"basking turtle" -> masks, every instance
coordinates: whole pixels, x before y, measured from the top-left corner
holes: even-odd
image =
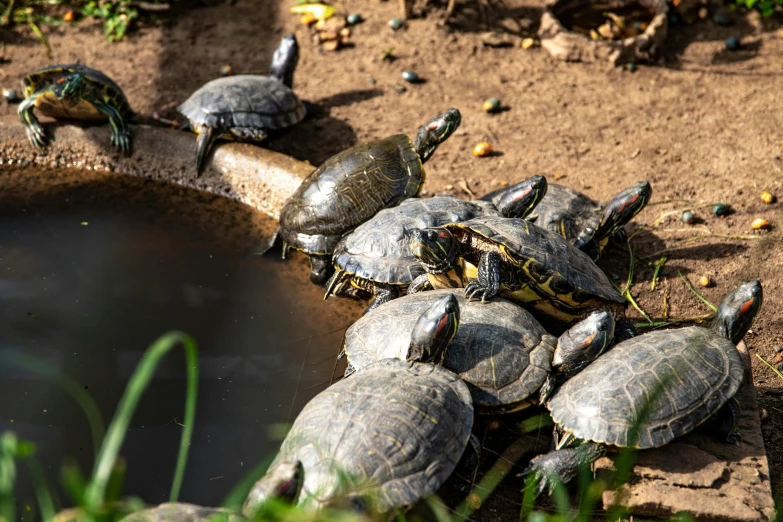
[[[178,503],[165,503],[158,506],[138,511],[121,519],[121,522],[234,522],[240,522],[246,519],[242,516],[232,513],[226,509],[206,507],[185,503]]]
[[[307,177],[288,200],[281,212],[279,232],[282,236],[284,259],[289,248],[300,250],[311,256],[311,281],[322,285],[329,277],[331,270],[331,255],[343,235],[369,219],[382,209],[395,206],[405,199],[417,195],[424,178],[423,163],[430,158],[440,143],[449,137],[460,124],[461,116],[457,109],[452,108],[430,120],[420,128],[413,141],[407,135],[401,134],[352,147],[332,157]]]
[[[411,334],[421,314],[445,296],[453,296],[459,303],[460,316],[459,328],[446,353],[443,366],[459,375],[470,386],[475,412],[486,414],[509,412],[522,409],[538,399],[537,392],[549,373],[556,340],[523,308],[507,300],[497,299],[484,303],[466,301],[461,290],[436,290],[401,297],[383,305],[361,318],[346,331],[343,349],[349,364],[345,374],[352,379],[364,371],[365,367],[385,358],[406,359]]]
[[[409,342],[409,361],[387,359],[367,367],[362,371],[329,387],[310,401],[298,416],[266,474],[253,487],[242,510],[245,515],[252,516],[264,501],[274,498],[314,508],[346,504],[362,509],[368,496],[369,504],[384,512],[400,507],[407,507],[439,488],[455,468],[469,442],[473,420],[473,407],[469,390],[457,375],[438,365],[412,361],[439,361],[457,327],[459,312],[454,296],[447,296],[422,315]]]
[[[608,446],[644,449],[662,446],[689,432],[712,417],[718,434],[729,442],[738,442],[739,405],[733,397],[740,386],[745,370],[735,345],[745,336],[762,304],[763,294],[759,280],[745,283],[723,299],[711,328],[697,326],[652,332],[620,343],[565,381],[545,402],[562,437],[556,450],[533,459],[526,472],[540,475],[539,492],[552,488],[556,481],[567,482],[575,476],[580,465],[588,465],[604,454]],[[555,356],[564,359],[588,361],[596,354],[587,353],[579,347],[560,343]],[[583,441],[578,447],[568,447],[575,439]]]
[[[500,293],[504,297],[522,302],[539,312],[554,319],[570,323],[575,322],[593,310],[608,310],[618,324],[618,337],[627,338],[636,334],[632,324],[625,316],[627,302],[590,258],[559,235],[547,231],[525,220],[482,216],[465,222],[446,225],[439,228],[412,229],[409,233],[410,248],[428,273],[416,279],[409,288],[409,294],[428,288],[455,288],[464,287],[467,298],[479,297],[484,301]]]
[[[523,217],[530,213],[546,191],[546,179],[541,176],[535,176],[507,189],[495,205],[486,201],[468,201],[446,194],[440,194],[428,199],[412,198],[404,201],[398,206],[382,210],[372,218],[341,239],[335,248],[333,258],[335,273],[327,284],[325,300],[331,295],[350,296],[354,289],[363,290],[375,295],[375,301],[367,308],[368,312],[383,303],[399,296],[418,276],[425,274],[425,270],[411,252],[405,236],[408,229],[433,227],[465,221],[481,215],[491,215],[511,217]]]
[[[611,237],[616,234],[624,235],[623,227],[646,206],[651,196],[651,188],[649,182],[640,182],[622,191],[613,198],[608,204],[604,205],[571,188],[555,184],[550,185],[548,192],[536,208],[535,215],[527,218],[541,228],[557,233],[588,254],[592,259],[597,260]]]
[[[215,139],[261,142],[267,137],[267,131],[290,127],[304,119],[307,111],[305,104],[295,95],[292,89],[294,72],[299,58],[299,48],[295,35],[291,34],[283,38],[273,57],[269,76],[255,75],[237,75],[211,80],[194,93],[176,109],[188,119],[190,127],[198,135],[196,151],[196,170],[199,175],[208,153]]]
[[[28,139],[35,148],[42,148],[47,144],[47,138],[44,130],[34,113],[34,109],[48,117],[90,121],[108,121],[111,129],[111,143],[125,155],[130,154],[131,142],[131,132],[127,121],[133,114],[127,99],[118,85],[106,75],[97,70],[78,64],[66,64],[64,65],[51,65],[29,74],[23,80],[23,87],[26,98],[19,106],[17,111],[20,119],[25,126]]]

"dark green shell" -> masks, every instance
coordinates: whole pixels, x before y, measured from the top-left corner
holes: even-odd
[[[580,439],[625,447],[649,448],[661,446],[689,432],[710,417],[737,392],[743,377],[743,365],[736,347],[727,339],[710,330],[699,326],[648,333],[620,343],[561,386],[547,405],[556,424]],[[634,432],[634,424],[638,424],[638,434]],[[641,417],[646,407],[646,417]]]
[[[603,206],[585,195],[571,188],[555,184],[549,184],[546,194],[535,208],[534,213],[536,217],[534,222],[537,226],[558,234],[573,244],[576,239],[582,237],[586,239],[592,238],[600,225]]]
[[[457,224],[445,225],[449,229],[461,229],[489,240],[503,250],[516,264],[512,269],[519,271],[523,279],[529,280],[540,288],[547,287],[556,295],[565,295],[572,294],[577,302],[595,299],[626,304],[626,300],[615,288],[608,279],[606,275],[585,253],[574,247],[560,236],[545,230],[525,220],[499,217],[485,216]]]
[[[204,125],[218,129],[228,130],[234,128],[279,129],[291,126],[299,122],[305,117],[306,109],[303,103],[286,84],[275,78],[258,75],[235,75],[210,81],[197,90],[176,109],[187,118],[195,129]]]
[[[233,514],[226,510],[221,508],[204,507],[196,505],[184,503],[164,503],[156,507],[145,509],[134,513],[123,518],[120,522],[207,522],[211,520],[215,522],[239,522],[245,519],[241,516]]]
[[[120,87],[106,75],[95,69],[78,64],[65,64],[63,65],[51,65],[29,74],[23,79],[24,92],[27,97],[40,90],[53,85],[64,76],[76,73],[83,75],[94,88],[93,94],[100,95],[101,99],[116,108],[122,115],[127,116],[131,115],[132,111],[126,97]]]
[[[272,472],[279,463],[300,461],[304,469],[304,481],[299,503],[321,505],[344,494],[359,490],[368,491],[377,488],[379,508],[384,511],[397,507],[407,506],[438,489],[453,472],[468,443],[473,423],[473,410],[470,393],[458,376],[440,366],[387,359],[331,386],[312,399],[298,416],[286,437],[277,456],[268,469]]]
[[[332,157],[307,177],[285,204],[280,217],[280,231],[283,241],[289,246],[311,254],[332,254],[335,247],[343,235],[369,219],[382,209],[395,206],[404,200],[417,194],[423,181],[424,173],[420,158],[407,135],[401,134],[378,141],[361,144],[346,150]]]
[[[466,300],[462,290],[435,290],[405,296],[386,303],[361,318],[346,331],[344,348],[350,364],[357,372],[347,379],[353,379],[367,366],[380,359],[391,358],[405,359],[414,326],[423,313],[435,302],[450,292],[458,299],[460,310],[460,320],[456,335],[447,349],[443,366],[459,375],[469,386],[477,413],[499,413],[522,407],[543,383],[549,373],[556,341],[525,309],[501,298],[484,303]]]
[[[405,231],[414,228],[438,227],[450,223],[462,222],[481,215],[501,215],[490,202],[480,201],[470,202],[444,193],[431,198],[414,198],[406,200],[396,207],[382,210],[369,220],[344,237],[335,248],[333,261],[336,269],[352,274],[356,277],[380,283],[399,285],[408,285],[417,277],[425,273],[424,268],[412,254],[405,236]]]

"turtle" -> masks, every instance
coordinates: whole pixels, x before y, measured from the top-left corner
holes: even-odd
[[[341,354],[348,357],[347,377],[353,378],[378,360],[391,357],[406,359],[411,333],[422,313],[445,296],[452,296],[458,301],[460,313],[459,328],[446,353],[443,366],[457,374],[469,385],[476,414],[496,414],[520,410],[535,402],[539,388],[546,380],[557,341],[531,314],[513,302],[499,298],[483,304],[468,301],[459,289],[443,289],[404,296],[387,303],[365,315],[347,329]]]
[[[652,192],[649,182],[639,182],[634,185],[621,191],[608,203],[604,205],[573,189],[559,184],[550,184],[547,193],[537,206],[534,214],[527,218],[544,229],[557,233],[588,254],[593,260],[597,260],[611,237],[616,236],[620,238],[624,236],[624,226],[646,206],[650,199]],[[485,200],[503,196],[504,189],[484,196]]]
[[[458,326],[459,309],[453,296],[446,296],[421,315],[410,341],[408,360],[386,359],[369,366],[356,375],[333,384],[310,401],[295,420],[266,474],[252,488],[243,506],[243,514],[251,518],[267,500],[276,499],[315,509],[344,504],[360,509],[387,512],[396,508],[406,508],[439,488],[455,468],[470,441],[473,422],[473,404],[467,385],[454,373],[435,363],[441,360]]]
[[[352,147],[332,157],[308,176],[286,202],[280,214],[279,230],[283,243],[283,259],[291,247],[309,255],[311,264],[310,280],[317,284],[324,284],[331,274],[331,255],[343,235],[365,222],[383,209],[395,206],[406,199],[417,195],[424,180],[423,164],[432,156],[438,146],[458,128],[461,120],[460,112],[453,107],[429,120],[421,127],[413,140],[404,133]]]
[[[729,443],[738,443],[741,437],[737,428],[739,405],[734,396],[743,381],[744,366],[736,345],[745,336],[762,304],[763,294],[761,283],[757,280],[744,282],[724,298],[710,328],[696,326],[651,332],[620,343],[593,360],[594,354],[561,343],[557,349],[561,360],[582,361],[583,370],[572,371],[561,385],[542,398],[555,423],[558,442],[555,450],[534,458],[523,474],[535,474],[539,479],[537,491],[551,490],[556,482],[567,482],[576,475],[579,466],[591,464],[611,447],[646,449],[660,447],[688,433],[706,421],[710,420],[712,430]],[[573,448],[576,439],[583,442]]]
[[[111,143],[125,155],[129,155],[131,148],[131,133],[128,122],[134,114],[125,95],[119,86],[105,74],[95,69],[79,64],[58,64],[48,66],[26,75],[22,82],[25,98],[18,107],[17,114],[25,126],[27,136],[31,144],[37,148],[43,148],[48,141],[44,130],[34,113],[34,109],[49,117],[91,121],[108,121],[111,129]]]
[[[144,509],[131,514],[121,519],[121,522],[237,522],[245,520],[242,516],[231,512],[223,508],[204,507],[187,503],[173,502],[171,503],[164,503],[157,506]]]
[[[428,273],[418,277],[409,287],[409,294],[432,288],[464,288],[467,298],[480,297],[483,302],[500,293],[504,297],[521,302],[543,315],[568,324],[576,322],[594,310],[608,310],[617,323],[617,336],[624,339],[635,336],[633,324],[624,316],[628,301],[611,283],[604,272],[583,252],[558,235],[541,228],[523,219],[482,216],[470,220],[435,228],[413,229],[409,231],[409,247]]]
[[[534,176],[517,184],[506,191],[496,204],[485,201],[467,201],[448,194],[439,194],[431,198],[412,198],[404,201],[398,206],[382,210],[372,218],[342,238],[335,248],[333,258],[335,272],[328,283],[324,299],[332,295],[350,297],[354,289],[367,291],[376,297],[367,312],[405,292],[408,286],[417,277],[425,273],[424,269],[410,251],[405,236],[409,228],[437,227],[445,224],[465,221],[481,215],[492,215],[512,217],[523,217],[530,213],[546,191],[546,179],[541,176]]]
[[[299,47],[294,33],[283,37],[273,56],[269,76],[244,74],[219,78],[208,81],[176,109],[189,120],[190,129],[198,135],[196,150],[196,172],[199,177],[214,140],[221,139],[254,142],[261,142],[267,137],[268,131],[282,129],[295,125],[304,119],[308,111],[306,104],[293,92],[293,76],[299,57]]]

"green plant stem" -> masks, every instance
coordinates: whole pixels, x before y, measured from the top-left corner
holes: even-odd
[[[85,494],[85,506],[90,512],[94,512],[102,506],[112,470],[131,420],[141,396],[149,384],[162,357],[178,344],[182,343],[186,353],[187,375],[187,390],[184,423],[179,451],[169,502],[176,502],[181,486],[194,425],[198,377],[198,357],[196,343],[189,335],[179,332],[171,332],[158,339],[145,353],[131,378],[118,406],[116,414],[110,425],[99,454],[98,460],[95,466],[92,479]]]
[[[654,291],[659,273],[661,269],[667,260],[667,256],[663,256],[655,263],[654,268],[650,289],[652,291]]]
[[[678,271],[678,276],[682,279],[693,294],[697,297],[714,312],[717,312],[717,307],[712,304],[708,300],[698,293],[690,282],[682,273]]]
[[[35,22],[32,14],[27,14],[27,22],[33,32],[39,39],[45,47],[47,51],[47,58],[52,61],[52,51],[50,46],[48,40]]]
[[[781,379],[783,379],[783,373],[776,368],[764,359],[760,354],[756,353],[755,356],[759,359],[767,366]]]
[[[36,459],[30,456],[27,460],[28,466],[38,502],[40,510],[41,518],[44,522],[49,522],[55,519],[56,511],[50,492],[47,487],[44,474],[40,464]]]

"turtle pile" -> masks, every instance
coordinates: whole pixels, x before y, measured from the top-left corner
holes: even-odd
[[[729,443],[738,440],[739,407],[734,397],[743,379],[743,367],[737,348],[763,303],[761,282],[746,281],[724,298],[710,327],[696,326],[639,334],[626,316],[628,301],[595,263],[610,241],[625,240],[625,225],[651,201],[651,184],[641,181],[604,204],[538,175],[470,202],[444,193],[421,199],[425,163],[461,124],[460,111],[450,108],[426,121],[412,137],[402,134],[354,146],[329,159],[306,178],[281,210],[278,234],[284,258],[293,248],[310,256],[312,283],[325,285],[325,296],[372,300],[362,317],[347,329],[341,354],[348,361],[345,377],[313,398],[298,416],[266,474],[252,487],[242,514],[251,518],[273,500],[319,509],[333,507],[353,509],[373,517],[405,510],[442,486],[467,454],[482,451],[472,433],[475,415],[515,413],[534,405],[548,410],[555,425],[555,449],[531,460],[525,472],[537,481],[539,494],[571,479],[611,448],[652,448],[662,446],[708,422],[716,436]],[[299,50],[293,35],[284,38],[273,59],[269,76],[232,76],[207,83],[178,108],[198,135],[195,166],[199,172],[216,138],[261,141],[269,131],[293,125],[306,117],[307,107],[291,90]],[[128,120],[134,116],[120,88],[102,73],[81,65],[57,65],[32,73],[25,80],[26,98],[18,110],[33,145],[43,147],[47,138],[33,110],[52,116],[109,120],[113,145],[129,154],[131,144]],[[181,504],[181,519],[205,518],[214,511]],[[177,504],[160,507],[176,514]],[[179,517],[165,513],[160,520]]]

